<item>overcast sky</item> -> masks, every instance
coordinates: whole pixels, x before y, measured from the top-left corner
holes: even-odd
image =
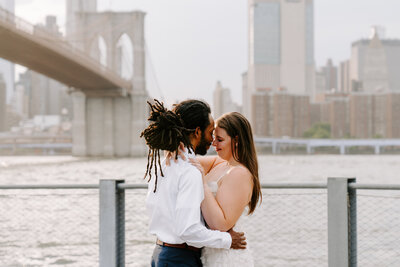
[[[110,10],[117,11],[141,10],[147,13],[145,20],[146,41],[153,68],[148,62],[147,75],[147,83],[148,89],[153,96],[159,97],[156,80],[168,103],[189,98],[202,98],[211,103],[213,91],[218,80],[222,82],[223,86],[231,89],[235,101],[241,104],[241,74],[247,70],[247,0],[130,0],[98,0],[98,11]],[[369,36],[371,25],[380,25],[386,27],[386,38],[400,38],[400,21],[396,10],[400,10],[400,0],[314,0],[315,59],[318,67],[326,63],[327,58],[332,58],[335,64],[350,57],[351,42]],[[60,27],[65,29],[65,0],[15,0],[16,14],[32,23],[44,22],[45,16],[49,14],[57,16]]]

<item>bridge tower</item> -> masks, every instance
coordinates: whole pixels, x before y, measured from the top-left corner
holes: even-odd
[[[96,12],[96,0],[67,0],[67,38],[71,44],[97,59],[106,67],[121,75],[132,83],[132,90],[128,93],[125,88],[121,88],[122,94],[117,96],[108,94],[107,90],[97,91],[87,91],[83,92],[76,88],[73,93],[74,110],[73,154],[79,156],[138,156],[145,155],[146,148],[143,140],[139,138],[140,132],[146,127],[146,118],[148,111],[146,101],[148,97],[145,80],[145,52],[144,21],[145,13],[140,11],[124,12]],[[127,57],[132,59],[126,62]],[[125,68],[121,67],[125,63]]]
[[[6,110],[7,112],[6,105],[6,85],[1,72],[0,75],[0,132],[2,132],[6,130]]]

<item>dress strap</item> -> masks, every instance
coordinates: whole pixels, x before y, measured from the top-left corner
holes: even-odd
[[[226,175],[231,171],[236,168],[242,168],[246,169],[247,168],[241,165],[237,165],[239,166],[233,166],[231,167],[225,172],[216,180],[215,181],[217,184],[220,180],[220,179]]]
[[[234,168],[236,167],[232,167],[228,168],[217,180],[214,181],[217,183],[221,180],[221,178],[228,174],[233,168]]]

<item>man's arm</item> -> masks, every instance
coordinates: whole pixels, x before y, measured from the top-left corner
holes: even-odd
[[[217,159],[217,156],[196,156],[196,158],[203,168],[204,169],[204,173],[205,175],[211,170],[215,163]]]

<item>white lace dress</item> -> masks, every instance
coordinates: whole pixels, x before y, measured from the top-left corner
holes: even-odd
[[[254,266],[253,258],[250,250],[248,241],[246,239],[247,245],[247,249],[221,249],[204,247],[202,250],[202,254],[201,259],[204,267],[240,267],[247,266],[249,267]],[[238,232],[243,232],[244,230],[243,222],[242,218],[247,215],[247,210],[245,210],[235,225],[234,230]],[[217,181],[207,183],[215,196],[218,188],[218,187]]]

